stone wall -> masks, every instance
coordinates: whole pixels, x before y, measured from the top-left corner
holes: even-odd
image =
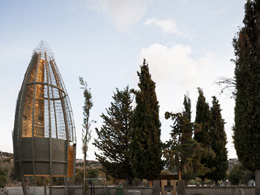
[[[117,195],[119,191],[119,194],[123,193],[123,195],[157,195],[155,194],[154,193],[154,189],[152,188],[147,188],[143,187],[137,188],[131,187],[127,188],[123,188],[107,187],[99,187],[95,188],[95,195]],[[72,193],[70,194],[77,195],[82,195],[82,188],[78,187],[73,188],[75,189],[71,188],[70,190]],[[90,189],[88,194],[91,194]]]
[[[255,195],[255,188],[253,187],[236,187],[231,186],[229,187],[186,187],[186,189],[185,187],[186,195],[192,195],[196,194],[205,195]]]
[[[204,195],[255,195],[255,188],[253,187],[197,187],[199,188],[193,187],[187,187],[185,188],[186,194],[184,195],[193,195],[197,194]],[[139,188],[125,188],[120,190],[123,190],[123,195],[159,195],[158,191],[157,193],[153,188],[146,188],[143,187]],[[114,187],[100,187],[95,189],[95,195],[117,195],[117,191],[118,189]],[[29,190],[29,195],[37,194],[38,195],[44,195],[44,188],[42,187],[36,186],[38,187],[30,187]],[[9,187],[5,188],[9,191],[9,195],[19,195],[23,194],[22,192],[22,188],[20,187]],[[69,190],[69,195],[82,195],[82,188],[78,186],[74,186],[76,187],[70,187]],[[64,195],[65,190],[64,187],[53,187],[53,194],[56,195]],[[49,191],[47,187],[47,195],[49,194]],[[91,194],[89,189],[89,194]]]
[[[113,187],[98,187],[96,188],[95,189],[95,195],[117,195],[117,191],[119,190],[119,191],[123,192],[123,195],[156,195],[153,188],[147,188],[143,187],[137,188],[128,188],[120,189]],[[34,194],[40,195],[44,195],[44,187],[38,186],[30,186],[28,189],[28,194],[31,195],[36,195]],[[9,193],[9,195],[21,195],[23,194],[21,185],[16,187],[6,187]],[[69,187],[69,195],[82,195],[82,188],[78,186],[74,186],[76,187]],[[52,190],[52,194],[55,195],[64,195],[65,193],[65,188],[61,186],[57,187],[55,185]],[[49,194],[49,189],[47,186],[47,195]],[[90,189],[88,193],[89,194],[91,194]]]

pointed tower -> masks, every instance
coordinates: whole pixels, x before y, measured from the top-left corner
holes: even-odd
[[[38,176],[61,177],[70,177],[74,175],[75,169],[76,145],[76,139],[75,128],[72,111],[68,95],[65,88],[63,81],[53,56],[45,43],[41,42],[37,48],[33,52],[32,57],[26,72],[24,78],[17,100],[13,137],[14,159],[16,174],[23,180],[24,176]]]

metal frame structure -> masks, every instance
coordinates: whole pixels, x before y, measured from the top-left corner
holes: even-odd
[[[45,43],[41,42],[38,47],[34,50],[32,57],[26,72],[24,78],[17,100],[13,137],[14,159],[15,168],[17,176],[22,180],[23,192],[26,195],[27,193],[25,182],[25,176],[41,176],[50,177],[50,194],[52,194],[52,177],[64,177],[67,191],[67,178],[73,176],[75,172],[76,144],[76,134],[72,111],[69,98],[63,81],[53,56]]]

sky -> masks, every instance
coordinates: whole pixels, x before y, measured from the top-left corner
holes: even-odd
[[[227,146],[229,158],[236,158],[232,137],[232,127],[234,123],[234,99],[230,98],[228,94],[220,95],[221,88],[214,83],[219,77],[234,77],[234,65],[230,60],[235,58],[232,43],[233,38],[243,25],[244,9],[245,0],[221,0],[215,1],[201,0],[48,0],[0,0],[0,133],[0,151],[13,152],[12,138],[16,101],[23,79],[33,51],[42,40],[47,42],[53,53],[71,101],[77,133],[77,158],[82,158],[81,143],[81,134],[83,118],[83,112],[82,108],[84,100],[79,81],[79,76],[83,77],[87,82],[91,90],[94,105],[91,111],[91,119],[97,121],[92,126],[92,140],[97,137],[94,128],[100,128],[103,122],[100,116],[110,105],[113,93],[117,88],[122,90],[127,86],[138,90],[138,73],[145,57],[149,65],[151,75],[156,84],[156,92],[160,107],[161,138],[164,142],[170,139],[171,122],[164,119],[164,112],[181,112],[183,108],[183,102],[184,94],[189,94],[192,104],[193,120],[196,110],[196,105],[198,94],[197,87],[202,88],[207,101],[211,106],[212,96],[216,96],[220,103],[228,141]],[[95,160],[95,152],[99,152],[90,142],[88,154],[88,159]]]

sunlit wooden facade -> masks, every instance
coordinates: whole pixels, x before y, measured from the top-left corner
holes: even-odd
[[[76,143],[76,134],[72,111],[68,95],[65,88],[64,84],[53,56],[42,42],[38,48],[34,50],[32,57],[26,72],[24,78],[17,100],[14,129],[13,134],[14,158],[15,168],[17,175],[21,178],[25,176],[39,176],[62,177],[72,177],[75,171]]]

